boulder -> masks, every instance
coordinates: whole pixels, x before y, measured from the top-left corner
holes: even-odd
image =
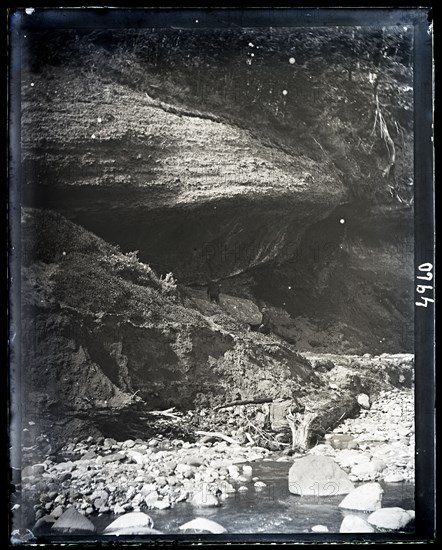
[[[45,516],[39,518],[34,525],[32,532],[36,535],[38,535],[48,533],[51,528],[55,522],[56,521],[54,517],[50,515],[43,515]]]
[[[159,535],[164,533],[155,529],[147,527],[128,527],[123,530],[111,531],[104,530],[103,535],[109,536],[112,535],[118,535],[116,536],[122,535]]]
[[[141,465],[145,464],[148,459],[145,455],[137,451],[130,449],[126,452],[127,456],[127,457],[137,464]]]
[[[346,494],[352,491],[354,487],[348,476],[338,465],[335,461],[328,457],[324,456],[309,455],[295,460],[289,472],[289,492],[305,496],[309,495],[326,496]]]
[[[320,533],[324,532],[328,532],[329,530],[327,526],[321,525],[316,525],[311,528],[312,533],[313,532]]]
[[[210,467],[216,470],[221,469],[227,469],[230,465],[231,467],[231,462],[228,460],[219,459],[215,459],[210,462]]]
[[[143,496],[147,496],[148,495],[156,490],[156,484],[154,483],[145,483],[142,487],[140,491],[140,492]]]
[[[372,512],[382,507],[382,498],[384,491],[379,483],[368,483],[358,487],[346,496],[339,505],[340,508],[363,511],[366,512]]]
[[[74,533],[78,532],[83,533],[91,533],[95,532],[95,527],[92,522],[81,514],[73,507],[69,507],[55,522],[52,527],[52,530],[64,533]]]
[[[167,497],[161,500],[157,500],[153,503],[152,507],[156,509],[162,510],[167,509],[171,507],[170,499]]]
[[[378,470],[375,463],[371,462],[364,462],[366,463],[357,464],[351,468],[351,472],[352,474],[362,480],[367,479],[371,479],[375,478],[378,473]]]
[[[370,533],[375,532],[375,529],[365,520],[355,515],[346,515],[341,524],[339,532],[342,533]]]
[[[108,463],[121,461],[125,459],[125,455],[122,453],[118,452],[112,454],[101,457],[101,462],[104,463]]]
[[[195,455],[193,455],[186,457],[183,461],[185,465],[198,467],[204,464],[205,459],[203,457]]]
[[[358,447],[358,443],[354,439],[353,437],[345,434],[334,434],[328,441],[331,446],[335,449],[354,449]]]
[[[318,444],[309,451],[309,454],[319,455],[334,456],[335,452],[333,448],[329,445],[325,444]]]
[[[384,476],[384,482],[389,483],[398,483],[404,481],[404,477],[402,474],[398,473],[390,473]]]
[[[393,507],[389,508],[382,508],[369,515],[368,522],[376,528],[386,530],[398,530],[404,528],[408,523],[414,519],[413,514],[399,507]]]
[[[335,456],[335,460],[343,468],[356,466],[356,464],[360,464],[370,462],[370,457],[369,455],[357,450],[349,450],[345,449],[338,452]]]
[[[212,507],[219,506],[220,503],[216,497],[206,491],[196,492],[191,501],[191,505],[198,507]]]
[[[208,519],[204,518],[198,517],[180,526],[179,529],[183,531],[204,532],[215,534],[220,534],[228,532],[223,526],[218,523]]]
[[[77,465],[73,462],[72,461],[68,461],[66,462],[61,462],[55,465],[54,464],[54,469],[60,472],[71,472],[76,469]]]
[[[105,528],[104,534],[141,534],[141,530],[146,529],[152,530],[153,526],[153,521],[151,517],[141,512],[130,512],[132,513],[127,513],[118,518]]]
[[[362,393],[357,396],[357,401],[360,406],[365,409],[370,409],[370,400],[368,395],[363,393]]]
[[[386,463],[381,459],[379,458],[373,458],[371,461],[372,464],[375,468],[378,473],[382,472],[386,467]]]
[[[266,487],[267,486],[266,483],[265,483],[261,481],[258,481],[254,482],[254,487],[257,489],[262,489]]]
[[[63,514],[64,510],[64,507],[61,505],[59,505],[55,507],[51,513],[52,516],[56,519],[60,518]]]
[[[44,464],[36,464],[32,466],[32,472],[34,476],[43,475],[41,474],[45,473],[46,469]]]
[[[95,460],[97,457],[98,456],[95,451],[91,450],[89,450],[80,458],[83,460]]]
[[[154,505],[157,501],[159,497],[157,491],[152,491],[144,497],[144,499],[145,503],[148,508],[155,506]]]
[[[220,489],[223,495],[232,494],[236,493],[236,490],[234,486],[228,482],[227,483],[226,481],[221,484]]]
[[[228,472],[229,476],[233,479],[237,479],[240,475],[238,466],[232,465],[228,467]]]

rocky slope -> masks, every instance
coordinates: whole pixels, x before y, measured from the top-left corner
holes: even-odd
[[[214,411],[213,407],[243,401],[291,399],[293,412],[307,410],[316,416],[307,441],[318,439],[345,418],[357,413],[359,408],[355,398],[361,391],[373,395],[386,387],[410,387],[413,379],[412,357],[407,355],[371,357],[311,354],[300,355],[294,346],[275,334],[266,335],[249,331],[249,324],[259,321],[261,315],[253,301],[223,295],[220,305],[211,304],[206,294],[177,285],[171,275],[160,279],[149,266],[140,262],[134,254],[125,254],[53,211],[24,208],[22,220],[22,361],[24,365],[21,408],[24,422],[30,421],[39,428],[30,432],[24,445],[30,447],[39,442],[40,433],[50,433],[53,442],[65,441],[68,436],[103,433],[110,436],[145,433],[151,420],[141,420],[152,409],[174,407],[179,411],[207,408],[206,412],[188,419],[185,427],[191,435],[198,428],[225,431],[227,425],[242,428],[243,415],[232,420],[229,410]],[[247,405],[246,415],[254,426],[260,422],[261,405]],[[261,445],[271,442],[261,430],[253,435]]]
[[[220,307],[208,317],[182,304],[187,298],[179,292],[172,278],[159,279],[148,265],[139,262],[133,255],[124,255],[117,249],[53,212],[25,208],[22,221],[23,248],[22,291],[22,361],[24,366],[23,413],[29,419],[44,416],[64,418],[71,413],[121,408],[142,400],[148,409],[163,407],[193,408],[197,405],[221,404],[237,399],[270,398],[304,394],[319,383],[310,363],[298,354],[293,346],[271,336],[248,332],[244,319],[232,317]],[[239,308],[247,315],[247,309],[238,301]]]
[[[55,209],[126,252],[138,250],[140,258],[164,275],[171,271],[181,284],[200,288],[210,278],[222,279],[224,292],[273,307],[275,331],[302,349],[350,352],[412,351],[412,105],[411,38],[407,30],[322,30],[318,32],[246,29],[226,32],[142,31],[131,33],[32,33],[24,45],[22,111],[23,199],[26,205]],[[390,170],[392,144],[395,151],[395,166]]]

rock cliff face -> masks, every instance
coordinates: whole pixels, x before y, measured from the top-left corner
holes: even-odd
[[[412,106],[411,35],[403,29],[384,30],[293,30],[168,31],[105,32],[92,34],[69,31],[48,34],[33,33],[24,52],[22,108],[23,202],[30,206],[54,209],[126,252],[138,250],[140,259],[164,275],[171,271],[181,284],[199,289],[210,279],[223,279],[223,291],[273,308],[275,331],[303,349],[384,352],[412,351],[412,240]]]
[[[189,306],[188,298],[180,293],[171,279],[158,279],[149,267],[128,256],[55,213],[25,208],[22,223],[24,258],[22,288],[22,352],[25,413],[31,418],[46,413],[54,415],[109,408],[118,409],[129,405],[141,398],[149,408],[171,406],[183,409],[199,405],[220,404],[236,399],[267,398],[302,394],[319,382],[309,362],[300,356],[292,345],[274,341],[260,334],[248,333],[242,318],[238,322],[220,307],[218,316],[205,316]],[[248,316],[247,300],[237,305]]]
[[[237,399],[285,397],[309,392],[320,383],[310,364],[297,351],[371,353],[412,351],[412,257],[412,76],[410,66],[411,36],[400,30],[346,31],[264,31],[255,29],[208,33],[144,31],[129,33],[32,32],[23,47],[22,108],[23,298],[22,338],[29,412],[120,408],[141,397],[150,407],[211,405]],[[269,306],[275,338],[246,331],[247,323],[258,323],[262,305]],[[222,281],[221,308],[209,304],[204,288],[210,278]]]

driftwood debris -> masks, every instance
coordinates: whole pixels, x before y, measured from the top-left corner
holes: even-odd
[[[180,420],[180,418],[179,413],[175,412],[174,413],[175,407],[173,407],[163,411],[159,411],[153,410],[155,411],[149,411],[150,416],[151,415],[158,416],[164,416],[170,418],[174,420]]]
[[[305,413],[293,413],[290,409],[286,417],[287,421],[291,430],[292,436],[292,450],[307,450],[308,446],[311,426],[316,417],[316,414],[311,412]]]

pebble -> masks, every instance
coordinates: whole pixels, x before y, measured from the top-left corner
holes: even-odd
[[[261,481],[257,481],[254,483],[254,487],[259,489],[262,488],[266,487],[267,486],[266,483],[265,483]]]
[[[329,532],[329,530],[327,526],[323,525],[316,525],[312,527],[311,530],[313,532],[321,533],[322,532]]]

